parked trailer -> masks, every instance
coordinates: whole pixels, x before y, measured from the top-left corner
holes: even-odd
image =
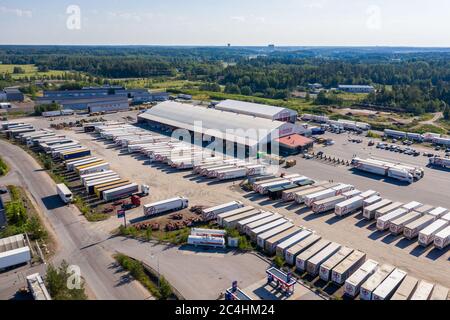
[[[295,188],[287,190],[282,191],[282,197],[281,197],[283,201],[294,201],[295,199],[295,194],[299,192],[311,189],[320,186],[327,184],[327,182],[321,182],[315,183],[311,180],[308,180],[308,184],[300,185]]]
[[[224,230],[212,229],[196,228],[192,228],[191,231],[191,235],[193,235],[205,237],[222,237],[222,238],[226,236],[226,231]]]
[[[312,230],[303,229],[302,230],[291,237],[278,244],[276,247],[276,255],[281,258],[284,258],[287,250],[295,245],[304,239],[312,234]]]
[[[97,172],[98,175],[96,176],[89,177],[82,179],[84,187],[85,185],[85,188],[87,184],[94,181],[99,180],[111,178],[116,178],[120,176],[115,172],[110,170],[106,170],[106,171]]]
[[[405,225],[403,229],[403,235],[408,239],[412,239],[418,236],[419,232],[431,224],[436,220],[436,218],[428,214],[426,214],[418,219],[411,222]]]
[[[315,213],[323,213],[332,210],[334,210],[336,204],[337,204],[345,200],[345,198],[343,195],[339,195],[337,196],[336,196],[321,200],[313,203],[312,206],[312,211]]]
[[[375,273],[378,268],[379,263],[374,260],[369,259],[345,281],[344,289],[344,293],[351,297],[355,297],[360,291],[361,285],[366,282],[369,277]]]
[[[449,289],[441,285],[437,284],[434,287],[430,297],[429,300],[446,300],[448,299]]]
[[[441,207],[437,207],[429,212],[428,214],[436,218],[436,219],[440,218],[448,212],[448,209]]]
[[[318,276],[320,269],[320,265],[325,261],[332,256],[341,249],[341,245],[337,243],[332,242],[326,247],[322,250],[307,260],[306,261],[306,271],[310,274],[314,276]]]
[[[342,247],[341,249],[321,264],[319,271],[319,277],[323,280],[328,282],[330,280],[331,276],[332,269],[334,268],[344,260],[354,251],[352,248],[346,247]]]
[[[374,218],[376,213],[376,211],[389,205],[393,202],[392,201],[388,199],[381,199],[381,200],[373,204],[363,208],[363,217],[368,220],[370,220]]]
[[[305,250],[316,243],[317,242],[321,240],[321,236],[318,235],[313,233],[302,240],[293,246],[286,250],[285,256],[285,260],[287,264],[292,266],[296,264],[296,257]]]
[[[202,217],[204,221],[208,221],[216,219],[218,214],[219,214],[236,209],[243,207],[244,205],[242,202],[238,201],[234,201],[226,203],[216,206],[215,206],[202,210]]]
[[[411,297],[411,300],[428,300],[432,292],[434,286],[435,285],[431,283],[423,280],[419,281],[419,282],[415,291]]]
[[[377,203],[378,202],[382,200],[381,196],[375,195],[368,198],[363,201],[363,208],[364,208]]]
[[[407,209],[403,208],[399,208],[377,219],[377,221],[376,226],[379,231],[383,231],[389,229],[390,227],[391,222],[407,214],[409,214],[408,213]]]
[[[428,214],[429,212],[434,210],[434,207],[430,205],[423,205],[419,207],[414,209],[414,211],[421,213],[421,215]]]
[[[264,165],[249,165],[251,166],[246,166],[247,172],[247,176],[249,176],[262,175],[266,173],[266,171],[267,167]]]
[[[31,261],[31,252],[29,247],[27,246],[22,246],[24,247],[16,248],[11,250],[0,252],[0,270],[2,270],[10,267],[13,266],[25,263]]]
[[[439,167],[446,168],[450,168],[450,160],[449,158],[439,157],[431,157],[433,158],[429,158],[429,165]]]
[[[295,193],[294,198],[295,202],[299,204],[301,204],[304,202],[304,198],[306,195],[315,193],[326,189],[325,184],[324,186],[320,186],[309,188],[306,189],[299,192]]]
[[[93,191],[95,195],[99,198],[101,198],[102,193],[107,190],[119,187],[125,185],[132,183],[128,180],[124,179],[120,179],[114,181],[95,186]]]
[[[99,179],[87,182],[86,185],[86,192],[88,192],[90,194],[94,193],[94,188],[97,186],[99,186],[113,182],[121,180],[121,178],[117,175],[115,176],[102,179]]]
[[[396,235],[403,233],[404,227],[408,224],[420,218],[422,215],[421,213],[414,211],[413,211],[401,217],[391,221],[389,228],[391,234]]]
[[[371,276],[361,285],[360,292],[360,300],[372,300],[372,295],[376,288],[394,271],[395,267],[387,264],[383,264],[377,269],[375,273]]]
[[[57,193],[60,197],[63,202],[67,204],[72,202],[73,200],[73,195],[71,191],[69,189],[63,182],[62,184],[58,184],[56,185]]]
[[[447,213],[441,217],[441,219],[446,221],[450,222],[450,213]]]
[[[415,209],[421,206],[422,206],[424,205],[419,202],[415,201],[412,201],[408,203],[403,206],[402,208],[404,208],[409,212],[410,212]]]
[[[377,219],[385,215],[386,214],[395,210],[402,207],[404,204],[401,202],[394,202],[394,203],[379,209],[375,211],[375,219]]]
[[[395,291],[400,285],[403,280],[406,276],[407,272],[397,268],[373,291],[372,296],[372,300],[387,300],[393,295]]]
[[[342,285],[349,276],[365,262],[366,254],[360,251],[355,250],[346,258],[335,267],[332,271],[331,275],[331,279],[334,283]]]
[[[449,245],[450,241],[450,226],[447,226],[446,228],[436,233],[434,240],[434,246],[437,248],[441,249],[441,250],[445,248]]]
[[[413,294],[413,293],[417,287],[418,283],[418,279],[409,275],[406,275],[406,276],[391,298],[390,300],[409,300]]]
[[[250,223],[244,226],[243,227],[243,232],[248,235],[250,235],[250,230],[254,229],[272,222],[282,218],[282,217],[283,216],[278,213],[268,212],[272,214],[270,215],[269,216]]]
[[[223,227],[224,225],[224,219],[241,214],[242,213],[254,210],[255,208],[252,206],[246,206],[242,207],[239,207],[239,208],[228,211],[222,213],[217,215],[217,222],[219,226]]]
[[[203,246],[219,248],[225,248],[225,240],[224,238],[212,237],[204,237],[192,235],[188,235],[188,244],[196,246]]]
[[[243,220],[238,221],[236,225],[237,230],[242,233],[244,231],[244,227],[249,224],[263,219],[273,215],[273,214],[274,213],[266,211],[268,212],[262,212],[259,214],[248,218]]]
[[[323,239],[321,239],[305,250],[299,254],[297,256],[295,260],[295,266],[298,271],[302,271],[302,272],[306,271],[306,266],[307,260],[311,258],[323,250],[332,243],[330,241]]]
[[[349,191],[354,188],[354,187],[350,185],[340,184],[337,186],[333,187],[311,194],[305,195],[304,200],[305,204],[309,207],[311,207],[314,202],[322,200],[331,197],[341,194],[343,192]]]
[[[239,221],[243,220],[250,217],[255,216],[261,213],[261,210],[257,209],[254,209],[249,211],[223,219],[223,226],[226,228],[235,228],[235,227]]]
[[[137,184],[133,183],[124,186],[104,191],[103,194],[102,199],[106,201],[110,201],[119,199],[130,196],[135,193],[139,192],[139,187]]]
[[[263,195],[268,194],[268,192],[270,188],[281,187],[291,184],[291,181],[290,181],[286,179],[283,179],[281,180],[265,184],[260,185],[257,190],[257,192]]]
[[[90,150],[85,148],[80,148],[82,149],[75,150],[68,152],[64,152],[60,154],[60,158],[65,161],[71,159],[72,159],[83,157],[92,155]]]
[[[93,168],[91,167],[103,166],[106,164],[108,164],[105,168],[102,169],[106,170],[109,169],[109,164],[107,162],[103,160],[101,160],[87,164],[79,165],[75,166],[75,172],[77,172],[79,176],[80,175],[92,172],[97,172],[101,171],[101,169],[92,171],[85,169]]]
[[[352,159],[352,166],[357,169],[363,171],[383,176],[391,177],[392,178],[410,183],[414,183],[414,177],[406,168],[393,164],[375,160],[376,159],[361,159],[356,157]]]
[[[252,229],[249,231],[249,235],[251,239],[253,242],[257,242],[257,237],[262,234],[269,230],[277,227],[286,223],[288,223],[288,220],[284,218],[280,218],[280,219],[274,221],[256,228]]]
[[[184,208],[188,207],[189,203],[188,199],[184,197],[175,197],[173,198],[167,199],[144,205],[143,208],[145,216],[150,216],[166,212],[180,210]]]
[[[438,219],[428,226],[419,232],[418,241],[419,244],[423,246],[428,246],[429,244],[434,242],[435,236],[436,234],[445,228],[449,225],[448,221],[442,219]]]
[[[287,230],[291,229],[294,225],[290,222],[286,222],[262,233],[258,234],[256,239],[257,245],[261,248],[265,249],[266,240],[267,240]]]
[[[73,171],[75,170],[75,166],[80,165],[82,165],[97,162],[103,160],[96,157],[89,157],[86,159],[76,160],[67,162],[65,163],[67,171]]]

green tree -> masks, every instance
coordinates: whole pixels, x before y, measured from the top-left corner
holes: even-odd
[[[241,94],[240,87],[235,84],[227,84],[225,88],[225,93],[234,94]]]
[[[449,107],[448,105],[444,107],[443,114],[445,120],[450,120],[450,105]]]
[[[13,74],[21,74],[25,73],[25,71],[22,67],[16,66],[13,69]]]
[[[5,207],[6,216],[7,216],[8,223],[12,224],[16,226],[22,226],[26,223],[27,219],[26,209],[21,201],[12,201],[8,203],[7,203]]]
[[[248,86],[243,86],[241,89],[241,94],[249,96],[251,96],[253,93],[250,87]]]
[[[159,290],[161,295],[161,299],[167,300],[173,293],[172,289],[169,283],[164,277],[165,276],[161,276],[159,281],[160,283]]]
[[[80,280],[80,288],[73,288],[69,289],[72,282],[72,277],[74,276],[69,270],[69,265],[64,259],[58,268],[56,268],[51,264],[48,266],[45,280],[46,286],[53,300],[86,300],[87,296],[85,292],[84,282]]]

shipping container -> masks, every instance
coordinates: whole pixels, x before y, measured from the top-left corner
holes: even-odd
[[[320,265],[330,257],[340,250],[341,246],[340,244],[332,242],[322,250],[321,251],[317,253],[306,261],[306,270],[310,275],[317,276],[319,272],[320,268]]]
[[[344,289],[344,293],[354,298],[360,292],[360,288],[363,283],[373,274],[374,274],[379,266],[379,263],[374,260],[370,259],[365,261],[363,265],[350,276],[345,282]]]
[[[224,224],[224,219],[226,219],[234,216],[239,215],[245,212],[251,211],[255,209],[253,206],[246,206],[242,207],[239,207],[239,208],[228,211],[225,212],[217,215],[217,222],[219,226],[223,226]]]
[[[71,159],[72,159],[89,156],[91,155],[91,151],[90,150],[85,148],[80,148],[82,149],[72,151],[70,152],[65,152],[61,153],[60,158],[65,161]]]
[[[332,210],[334,210],[336,204],[337,204],[345,200],[345,197],[342,195],[338,195],[315,202],[312,205],[312,211],[315,213],[323,213]]]
[[[436,218],[428,214],[426,214],[418,219],[411,222],[405,225],[403,231],[403,235],[408,239],[412,239],[418,236],[418,235],[420,231],[434,222]]]
[[[418,212],[412,211],[401,217],[397,219],[391,221],[389,228],[391,234],[396,235],[403,233],[404,227],[408,224],[420,218],[422,214]]]
[[[252,209],[254,210],[247,211],[240,214],[236,215],[223,219],[223,227],[228,228],[235,228],[238,222],[245,219],[250,217],[255,216],[261,213],[261,210],[257,209]]]
[[[139,192],[139,187],[137,184],[133,183],[125,186],[120,187],[104,191],[102,197],[102,199],[106,201],[110,201],[128,197],[138,192]]]
[[[307,260],[311,258],[318,253],[323,250],[329,245],[331,244],[331,241],[325,240],[326,239],[322,239],[317,242],[296,256],[295,263],[296,270],[303,272],[306,271],[306,266]]]
[[[286,251],[287,250],[295,245],[304,239],[312,234],[312,230],[303,229],[302,230],[291,237],[279,243],[276,247],[276,255],[279,257],[284,259]]]
[[[386,206],[375,211],[375,219],[379,219],[378,218],[403,206],[404,204],[401,202],[395,202]]]
[[[394,293],[406,276],[407,272],[400,269],[396,268],[372,293],[372,300],[388,300]]]
[[[265,252],[271,255],[275,254],[277,245],[282,242],[288,239],[301,232],[303,230],[299,228],[294,226],[294,227],[288,229],[272,237],[265,240],[264,248]]]
[[[402,282],[391,298],[390,300],[408,300],[410,299],[418,284],[418,279],[409,275],[407,275]]]
[[[311,184],[300,186],[297,187],[292,189],[283,191],[282,194],[282,200],[285,201],[291,201],[295,200],[295,194],[302,191],[314,188],[318,186],[321,186],[326,184],[328,182],[318,182],[320,183]]]
[[[0,270],[1,270],[14,266],[30,262],[32,257],[31,256],[31,252],[29,247],[28,246],[25,246],[6,251],[0,252]]]
[[[335,267],[332,271],[331,275],[331,279],[334,283],[342,285],[349,276],[365,262],[366,254],[360,251],[355,250],[346,258]]]
[[[360,300],[372,300],[372,295],[376,288],[394,271],[395,267],[387,264],[383,264],[376,270],[374,274],[369,277],[361,286],[360,291]]]
[[[125,179],[120,179],[115,181],[101,185],[95,186],[94,189],[94,194],[100,199],[104,191],[119,187],[132,183],[129,180]]]
[[[368,220],[374,219],[376,211],[391,204],[392,202],[391,200],[387,199],[382,199],[382,200],[371,205],[363,208],[363,217]]]
[[[87,184],[94,181],[121,177],[115,172],[110,170],[106,170],[106,171],[97,172],[96,174],[99,174],[96,176],[88,177],[84,179],[83,180],[83,185],[86,187]]]
[[[104,178],[87,181],[85,186],[86,192],[90,193],[94,193],[94,187],[99,185],[103,185],[104,184],[109,183],[120,180],[121,178],[117,175],[113,176]]]
[[[216,219],[218,214],[219,214],[239,208],[243,207],[244,206],[242,202],[238,201],[233,201],[231,202],[230,202],[215,206],[202,210],[202,217],[204,221],[208,221]]]
[[[250,223],[244,226],[243,227],[243,232],[248,235],[250,235],[250,230],[254,229],[258,227],[262,226],[277,220],[283,217],[281,214],[277,213],[269,212],[272,214],[267,217],[264,218]]]
[[[363,201],[363,208],[365,208],[371,205],[375,204],[383,199],[380,196],[376,195],[375,195],[368,198]]]
[[[437,207],[429,212],[428,214],[435,217],[436,219],[440,218],[448,212],[448,209],[441,207]]]
[[[437,284],[434,287],[430,297],[429,300],[448,300],[449,289],[441,285]]]
[[[377,221],[376,226],[379,231],[383,231],[389,229],[390,225],[392,221],[401,217],[407,214],[408,210],[404,208],[399,208],[377,219]]]
[[[422,206],[424,205],[419,202],[415,201],[412,201],[406,204],[401,208],[403,208],[407,210],[409,212],[421,206]]]
[[[255,232],[253,236],[251,234],[251,236],[260,248],[264,248],[265,246],[265,241],[270,238],[293,227],[292,223],[288,221],[283,222],[285,223],[275,225],[275,226],[268,228],[264,229],[264,227],[259,227],[259,230],[265,230],[257,233]]]
[[[331,277],[331,272],[334,267],[335,267],[348,257],[354,250],[348,247],[342,247],[338,252],[333,255],[321,264],[319,272],[319,277],[324,281],[329,281]]]
[[[249,224],[263,219],[273,215],[273,213],[271,212],[264,212],[264,211],[259,214],[243,220],[238,221],[236,227],[239,232],[244,232],[244,227]]]
[[[429,244],[434,242],[435,237],[436,233],[437,233],[442,230],[449,225],[448,221],[442,219],[438,219],[428,226],[419,232],[418,241],[419,244],[423,246],[428,246]]]
[[[441,250],[446,248],[449,245],[450,241],[450,226],[447,226],[446,228],[442,230],[435,234],[434,241],[434,246],[437,248],[441,249]]]
[[[189,203],[188,199],[184,197],[175,197],[173,198],[167,199],[144,205],[143,207],[144,215],[146,216],[150,216],[166,212],[180,210],[188,207]]]
[[[430,297],[434,287],[434,284],[431,283],[424,280],[419,281],[419,282],[415,291],[411,297],[411,300],[428,300]]]
[[[317,242],[321,240],[321,236],[318,235],[313,233],[285,251],[286,252],[285,256],[285,260],[287,264],[292,266],[296,264],[296,257],[302,252]]]
[[[307,206],[310,207],[312,206],[313,202],[319,201],[324,199],[338,195],[343,192],[349,191],[354,188],[354,187],[350,185],[340,184],[339,185],[331,188],[327,189],[311,194],[309,194],[304,197],[304,201]]]

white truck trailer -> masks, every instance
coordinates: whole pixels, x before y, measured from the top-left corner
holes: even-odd
[[[31,252],[29,247],[28,246],[25,246],[21,247],[10,250],[0,252],[0,270],[4,269],[31,261]]]
[[[313,188],[309,188],[295,193],[294,198],[295,202],[299,204],[300,204],[304,203],[305,199],[305,198],[307,195],[316,193],[327,189],[337,185],[338,184],[333,184],[329,183],[331,184],[327,184],[320,186],[313,186]]]
[[[136,183],[132,183],[127,185],[118,187],[113,189],[109,189],[102,192],[102,196],[101,198],[106,201],[111,201],[119,199],[130,196],[135,193],[139,192],[139,187]]]
[[[372,300],[388,300],[393,295],[395,291],[400,285],[403,280],[406,276],[407,272],[397,268],[373,291],[372,296]]]
[[[368,198],[363,201],[363,208],[367,207],[378,202],[382,200],[381,196],[375,195]]]
[[[243,167],[241,168],[236,168],[225,170],[216,171],[215,173],[215,177],[220,181],[240,178],[247,176],[247,168]]]
[[[423,280],[419,281],[419,282],[415,291],[411,297],[411,300],[428,300],[433,290],[434,284],[431,283]]]
[[[276,250],[278,244],[294,236],[302,231],[302,229],[294,226],[294,227],[288,229],[272,237],[265,240],[264,247],[265,252],[266,252],[270,255],[271,255],[275,254]]]
[[[237,215],[239,215],[242,213],[254,210],[255,208],[252,206],[246,206],[242,207],[239,207],[239,208],[228,211],[222,213],[217,215],[217,219],[216,219],[219,226],[223,227],[224,225],[224,219]]]
[[[391,204],[393,202],[389,199],[382,199],[382,200],[371,205],[363,208],[363,217],[367,220],[371,220],[375,218],[375,215],[376,211]]]
[[[83,175],[84,174],[98,172],[102,171],[107,170],[111,167],[110,166],[108,162],[101,162],[91,166],[87,166],[80,168],[77,170],[79,175]]]
[[[387,264],[383,264],[376,270],[374,274],[369,277],[361,286],[360,291],[360,300],[372,300],[372,295],[376,288],[394,271],[395,267]]]
[[[344,293],[351,297],[355,297],[359,293],[361,285],[378,269],[379,263],[374,260],[370,259],[365,261],[363,265],[350,276],[345,282],[344,289]]]
[[[332,270],[344,260],[354,251],[352,248],[346,247],[342,247],[338,252],[333,255],[321,264],[319,272],[319,277],[324,281],[328,282],[330,279]]]
[[[375,219],[377,219],[382,216],[397,209],[402,207],[404,204],[401,202],[395,202],[391,204],[379,209],[375,211]]]
[[[354,189],[355,188],[351,185],[343,184],[338,184],[340,185],[324,190],[320,191],[316,193],[306,195],[304,199],[305,204],[309,207],[311,207],[312,206],[314,202],[338,195],[344,192]]]
[[[258,247],[265,249],[266,241],[267,240],[287,230],[291,229],[294,225],[290,222],[285,222],[285,223],[270,229],[262,233],[257,236],[256,240]]]
[[[327,246],[331,244],[331,242],[327,240],[323,239],[320,239],[320,240],[299,254],[297,256],[295,260],[295,265],[297,270],[302,272],[306,271],[306,264],[307,260],[311,258],[327,247]]]
[[[384,215],[377,219],[377,221],[376,226],[379,231],[383,231],[389,229],[391,222],[392,221],[401,217],[407,214],[408,213],[407,209],[403,208],[399,208],[385,215]]]
[[[248,218],[243,220],[238,221],[236,227],[239,232],[243,233],[244,231],[244,227],[249,224],[263,219],[273,215],[273,213],[268,211],[264,212],[262,212],[259,214]]]
[[[249,231],[249,235],[251,239],[253,242],[257,242],[257,237],[262,234],[268,231],[277,227],[286,224],[284,223],[288,223],[287,219],[283,218],[281,218],[274,221],[256,228],[252,229]]]
[[[299,192],[307,190],[321,186],[325,185],[328,182],[317,182],[319,183],[311,184],[312,185],[299,186],[299,187],[287,190],[284,190],[282,193],[282,200],[285,201],[294,201],[295,199],[295,194]]]
[[[249,223],[244,226],[243,227],[242,232],[248,235],[250,234],[250,230],[254,229],[263,225],[270,223],[279,219],[283,217],[282,215],[278,213],[274,213],[269,211],[270,215],[262,219]]]
[[[66,168],[67,170],[72,171],[74,170],[75,166],[87,164],[92,163],[103,160],[96,157],[90,157],[79,160],[67,161],[65,162]]]
[[[429,165],[437,167],[448,168],[450,168],[450,158],[438,157],[431,157],[433,158],[429,158]]]
[[[235,228],[238,222],[245,219],[250,217],[255,216],[261,213],[261,210],[257,209],[253,209],[253,210],[248,211],[223,219],[223,227],[228,228]]]
[[[340,250],[341,246],[340,244],[332,242],[326,247],[322,250],[310,258],[306,261],[306,271],[311,275],[315,276],[319,275],[320,265],[330,257]]]
[[[239,208],[243,207],[244,205],[242,202],[238,201],[233,201],[231,202],[230,202],[215,206],[202,210],[202,217],[204,221],[210,221],[216,219],[218,214],[229,211]]]
[[[73,200],[73,195],[72,193],[66,185],[62,183],[63,184],[58,184],[56,185],[57,193],[63,202],[67,204],[72,202]]]
[[[431,224],[436,220],[436,218],[428,214],[426,214],[418,219],[411,222],[405,225],[403,229],[403,235],[408,239],[412,239],[418,236],[420,231],[422,230]]]
[[[143,208],[145,216],[150,216],[171,211],[175,211],[183,209],[189,206],[189,202],[188,198],[182,197],[175,197],[173,198],[167,199],[144,205]]]
[[[345,197],[342,195],[338,195],[332,197],[321,200],[313,203],[312,206],[312,211],[315,213],[323,213],[334,209],[336,205],[337,204],[345,200]]]
[[[332,271],[331,276],[331,280],[335,283],[341,285],[347,280],[349,276],[363,264],[366,258],[366,254],[358,250],[355,250],[346,258],[335,267]]]
[[[418,241],[419,244],[423,246],[428,246],[429,244],[434,242],[435,236],[436,234],[445,228],[449,225],[448,221],[442,219],[438,219],[419,232]]]
[[[302,230],[291,237],[278,244],[276,248],[276,255],[281,258],[285,257],[286,250],[287,250],[301,241],[312,234],[312,232],[313,231],[304,229]]]
[[[418,279],[409,275],[407,275],[402,282],[393,295],[390,300],[408,300],[410,299],[418,284]]]
[[[441,249],[441,250],[445,248],[449,245],[450,241],[450,226],[447,226],[446,228],[436,233],[434,240],[434,246],[437,248]]]
[[[394,235],[397,235],[404,232],[403,231],[405,226],[406,225],[420,218],[422,215],[421,213],[414,211],[412,211],[401,217],[396,219],[392,220],[389,226],[390,233]]]
[[[345,192],[341,195],[343,195],[345,199],[349,199],[356,196],[360,195],[362,192],[362,191],[357,189],[353,189],[353,190]]]
[[[441,285],[437,284],[434,287],[430,297],[429,300],[446,300],[448,299],[449,289]]]
[[[302,252],[317,242],[321,240],[321,236],[320,236],[316,234],[311,234],[311,235],[305,238],[293,246],[286,250],[285,259],[285,260],[287,264],[292,266],[296,264],[296,257]]]
[[[189,235],[188,238],[188,244],[196,246],[202,246],[220,248],[225,248],[225,240],[224,238],[216,237],[206,237],[193,235]]]
[[[339,216],[343,216],[354,212],[358,210],[362,209],[364,200],[365,200],[373,196],[377,196],[380,194],[376,191],[372,190],[367,190],[359,195],[346,200],[340,203],[336,204],[335,209],[335,215]]]
[[[428,214],[435,217],[436,219],[440,218],[448,212],[448,208],[438,207],[429,212]]]

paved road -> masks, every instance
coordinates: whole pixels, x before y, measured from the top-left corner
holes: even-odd
[[[148,293],[137,281],[124,281],[124,274],[114,266],[114,261],[111,256],[113,252],[106,249],[102,246],[102,242],[109,238],[109,235],[95,229],[83,218],[77,208],[73,206],[68,207],[63,205],[53,190],[56,190],[55,184],[47,174],[39,166],[33,158],[18,147],[4,141],[0,141],[1,156],[11,165],[11,172],[7,177],[0,179],[0,184],[13,182],[18,183],[28,189],[43,214],[52,227],[58,241],[58,250],[52,261],[57,263],[65,259],[70,263],[80,267],[82,277],[86,279],[90,290],[97,299],[116,299],[120,300],[131,299],[145,299],[149,297]]]

